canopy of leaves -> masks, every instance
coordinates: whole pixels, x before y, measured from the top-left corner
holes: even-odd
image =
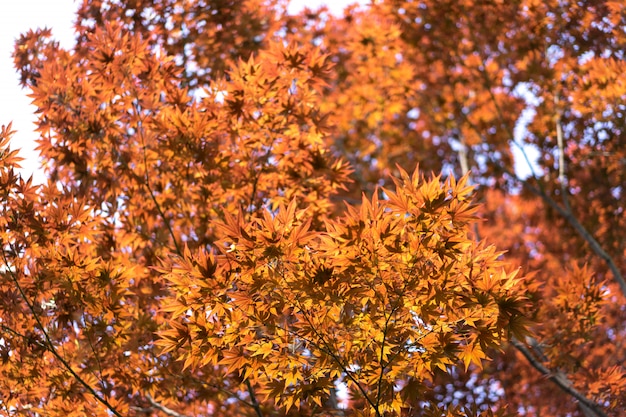
[[[0,414],[36,416],[276,416],[280,415],[431,416],[525,415],[618,416],[626,410],[625,338],[626,250],[623,187],[626,183],[625,90],[626,7],[618,1],[385,1],[347,8],[341,17],[320,9],[289,15],[283,1],[84,1],[77,10],[75,47],[62,50],[46,29],[28,32],[17,41],[14,63],[38,110],[38,147],[48,182],[37,186],[15,174],[21,160],[10,143],[10,123],[0,133]]]

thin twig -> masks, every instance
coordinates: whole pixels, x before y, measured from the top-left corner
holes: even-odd
[[[179,413],[157,402],[154,398],[149,395],[146,395],[146,398],[150,403],[153,407],[172,417],[190,417],[184,414],[180,413]]]
[[[215,384],[209,383],[198,378],[193,376],[188,377],[195,382],[200,384],[206,387],[209,387],[223,393],[228,395],[229,397],[234,399],[251,408],[254,408],[254,404],[239,397],[237,393],[231,391],[223,388]],[[178,377],[182,379],[182,376],[178,375]]]
[[[543,185],[540,180],[522,144],[519,143],[515,138],[514,132],[506,122],[502,111],[493,91],[493,87],[492,82],[486,70],[486,61],[481,57],[481,68],[479,68],[479,74],[483,77],[484,85],[494,105],[499,122],[504,129],[511,142],[522,154],[530,173],[531,177],[536,180],[540,188],[543,190]],[[461,112],[464,118],[469,122],[469,119]],[[473,130],[478,131],[478,129],[472,124]]]
[[[315,336],[323,345],[323,346],[309,339],[296,334],[297,336],[311,344],[327,355],[339,366],[342,371],[356,386],[363,396],[366,401],[375,411],[376,417],[382,417],[378,405],[374,403],[363,387],[346,365],[342,362],[340,357],[335,353],[330,344],[319,332],[304,309],[302,307],[297,299],[289,300],[301,313],[311,328]],[[291,289],[289,284],[281,273],[281,276],[285,282],[286,286]],[[291,333],[288,329],[287,331]]]
[[[151,185],[148,172],[146,149],[147,146],[145,142],[145,138],[143,132],[143,122],[140,116],[140,111],[137,104],[134,102],[134,109],[140,119],[137,124],[137,129],[142,145],[144,168],[144,183],[152,200],[170,235],[173,241],[175,248],[177,254],[182,257],[183,254],[170,223],[157,200]]]
[[[380,407],[380,404],[382,396],[382,383],[384,378],[384,374],[386,367],[383,363],[385,344],[387,336],[389,323],[393,314],[392,310],[389,315],[386,319],[383,331],[383,338],[381,344],[381,349],[379,361],[381,369],[377,386],[377,393],[376,404],[377,408]]]
[[[87,340],[93,354],[93,355],[98,367],[98,371],[99,375],[96,377],[98,378],[103,389],[105,388],[105,384],[104,380],[102,376],[103,375],[101,363],[100,359],[91,340],[91,338],[89,334],[89,332],[85,332]],[[86,323],[84,312],[82,316]],[[92,324],[93,327],[93,321],[91,324]],[[95,376],[95,372],[93,372],[94,374]]]
[[[107,408],[117,417],[123,417],[112,404],[111,404],[92,387],[76,373],[69,363],[59,354],[54,345],[41,320],[35,310],[33,305],[28,298],[21,285],[15,273],[11,269],[5,252],[3,249],[2,256],[8,273],[21,296],[42,332],[46,342],[44,346],[78,382],[93,395],[95,399]]]

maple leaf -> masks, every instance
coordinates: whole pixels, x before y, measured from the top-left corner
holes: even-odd
[[[0,337],[0,399],[10,412],[56,416],[149,414],[238,416],[251,415],[505,415],[507,409],[538,415],[623,415],[625,385],[618,347],[623,345],[624,243],[624,117],[623,6],[615,1],[566,2],[382,1],[346,8],[342,17],[322,9],[290,14],[280,1],[164,2],[82,2],[76,13],[76,43],[67,51],[55,42],[49,29],[30,31],[17,40],[13,61],[38,113],[36,133],[46,181],[40,185],[19,175],[20,154],[10,145],[11,124],[0,129]],[[520,160],[528,167],[528,175],[520,173]]]

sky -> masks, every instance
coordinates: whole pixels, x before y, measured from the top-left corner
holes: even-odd
[[[27,97],[28,91],[20,88],[18,81],[18,76],[14,69],[11,56],[15,40],[23,33],[38,27],[47,27],[52,29],[53,37],[60,43],[61,47],[68,49],[72,47],[74,43],[73,23],[75,11],[79,4],[76,0],[0,0],[0,125],[7,125],[12,121],[12,129],[16,131],[11,142],[11,148],[21,148],[20,155],[26,160],[21,163],[23,167],[22,176],[29,177],[32,173],[35,182],[40,183],[44,180],[43,174],[38,168],[38,155],[34,149],[36,145],[34,141],[37,136],[33,130],[36,117],[34,113],[35,109],[30,103],[31,99]],[[305,6],[312,7],[322,4],[327,4],[332,13],[340,14],[347,5],[359,1],[355,0],[334,0],[330,1],[312,0],[291,0],[290,11],[298,11]]]
[[[73,13],[78,4],[71,0],[3,0],[0,4],[0,125],[7,125],[12,122],[12,129],[17,131],[11,142],[11,148],[22,148],[21,156],[27,159],[21,163],[23,167],[22,174],[27,177],[34,173],[34,179],[38,182],[43,182],[43,175],[38,170],[37,154],[34,152],[36,135],[33,130],[36,118],[34,114],[35,108],[30,105],[31,99],[27,97],[28,92],[20,87],[18,81],[18,76],[13,67],[11,55],[13,51],[15,40],[23,33],[38,27],[47,27],[52,28],[54,38],[59,41],[62,47],[68,48],[73,45]]]

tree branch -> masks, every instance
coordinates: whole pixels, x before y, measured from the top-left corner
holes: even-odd
[[[466,144],[460,128],[459,127],[458,137],[460,144],[459,150],[458,151],[459,161],[461,168],[461,173],[464,177],[469,171],[468,148]]]
[[[541,198],[550,206],[558,212],[578,233],[591,247],[593,251],[606,263],[620,287],[622,294],[626,297],[626,281],[611,256],[604,250],[600,244],[593,236],[578,220],[574,215],[569,205],[565,191],[562,191],[564,200],[565,208],[561,207],[557,202],[548,195],[544,189],[541,181],[535,173],[527,155],[522,146],[516,141],[512,131],[505,123],[503,116],[492,89],[491,81],[488,74],[484,70],[480,72],[484,79],[485,87],[488,91],[496,109],[496,112],[510,139],[513,144],[520,149],[531,171],[531,177],[537,182],[538,187],[531,185],[528,181],[522,180],[515,174],[510,172],[506,167],[500,167],[507,173],[522,183],[522,185]],[[563,134],[559,116],[557,123],[557,140],[559,143],[559,177],[561,184],[561,189],[564,190],[566,181],[565,174],[565,167],[563,155]]]
[[[561,115],[559,112],[556,119],[556,126],[557,140],[559,163],[559,175],[558,177],[561,189],[563,203],[564,203],[566,211],[571,213],[571,209],[569,201],[568,193],[569,193],[567,185],[568,185],[568,180],[566,175],[565,156],[563,130],[561,124]],[[556,106],[557,99],[555,95],[555,104]]]
[[[600,405],[589,399],[573,387],[566,375],[559,371],[553,371],[549,369],[535,357],[529,349],[522,343],[514,337],[510,341],[516,349],[528,360],[531,365],[550,380],[556,384],[561,390],[577,399],[583,407],[593,412],[592,416],[601,417],[608,417]]]
[[[251,403],[257,415],[257,417],[263,417],[263,414],[261,408],[260,410],[260,405],[257,400],[252,386],[249,380],[247,378],[245,381],[248,392],[250,396]]]
[[[571,211],[562,207],[544,191],[534,186],[527,181],[521,180],[522,185],[530,191],[543,199],[546,203],[560,214],[578,233],[590,246],[593,251],[606,263],[617,281],[624,296],[626,296],[626,281],[620,271],[612,257],[605,251],[597,240],[593,236],[578,220]]]
[[[487,89],[494,104],[500,122],[504,127],[510,140],[521,152],[531,172],[531,177],[537,182],[538,187],[533,186],[529,181],[520,179],[517,175],[501,165],[501,169],[513,178],[517,179],[525,187],[559,213],[591,247],[596,254],[605,261],[620,286],[622,292],[626,297],[626,281],[612,258],[578,220],[574,215],[569,204],[567,193],[567,179],[565,169],[564,146],[563,133],[559,114],[556,123],[556,128],[559,156],[559,181],[565,208],[560,206],[554,199],[547,194],[540,179],[536,174],[527,154],[523,148],[515,139],[513,133],[504,122],[503,116],[492,90],[491,81],[486,71],[481,71]],[[606,415],[597,404],[587,398],[572,387],[570,382],[565,375],[561,373],[555,374],[538,361],[524,345],[514,338],[510,341],[526,358],[532,366],[545,375],[565,392],[573,396],[580,401],[581,408],[587,417],[605,417]],[[485,141],[487,140],[465,115],[461,113],[470,127]]]

